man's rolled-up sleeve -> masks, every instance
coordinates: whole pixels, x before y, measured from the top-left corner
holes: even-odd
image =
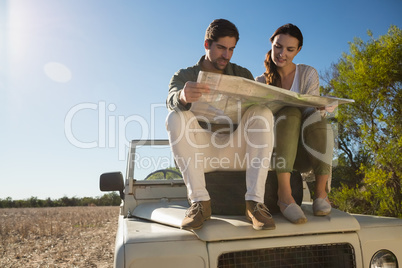
[[[180,94],[183,89],[186,82],[194,80],[195,79],[190,79],[182,69],[175,74],[173,76],[170,81],[169,86],[169,90],[168,97],[166,101],[167,108],[172,111],[175,110],[188,110],[191,108],[191,104],[183,105],[179,100]]]

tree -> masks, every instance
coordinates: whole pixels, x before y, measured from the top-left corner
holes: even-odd
[[[99,198],[99,200],[98,205],[103,206],[118,206],[121,202],[120,196],[116,192],[112,192],[110,193],[104,194],[103,196]]]
[[[334,192],[334,200],[340,208],[347,208],[351,202],[345,198],[356,198],[356,204],[368,203],[373,210],[375,214],[402,217],[402,194],[401,189],[402,167],[402,119],[401,115],[402,99],[402,30],[395,26],[391,26],[387,34],[375,39],[372,33],[368,31],[369,40],[365,42],[356,37],[350,45],[350,54],[344,53],[338,63],[334,64],[326,76],[327,85],[323,89],[324,93],[342,97],[354,99],[356,103],[349,105],[343,105],[339,107],[337,118],[339,139],[339,153],[341,161],[346,166],[334,168],[334,181],[337,175],[344,174],[341,170],[343,168],[352,172],[347,175],[348,179],[342,183],[344,189]]]

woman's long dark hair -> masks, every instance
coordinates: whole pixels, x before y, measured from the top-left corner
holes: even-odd
[[[266,82],[266,84],[272,85],[276,86],[281,87],[281,78],[277,70],[277,67],[273,61],[271,55],[272,50],[271,48],[266,55],[266,59],[265,59],[264,63],[266,70],[264,74]],[[299,46],[300,48],[303,44],[303,36],[299,28],[296,26],[292,24],[288,23],[278,28],[270,38],[271,44],[276,36],[280,34],[288,34],[293,37],[297,38],[299,42]]]

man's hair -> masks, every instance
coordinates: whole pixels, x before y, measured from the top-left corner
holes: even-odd
[[[210,46],[214,41],[218,41],[219,38],[228,36],[231,37],[235,37],[237,43],[239,39],[239,33],[237,27],[231,22],[227,20],[223,19],[216,19],[210,24],[206,31],[205,38],[205,40],[207,40]]]

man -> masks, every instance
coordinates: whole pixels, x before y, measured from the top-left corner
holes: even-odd
[[[198,118],[191,110],[192,103],[197,102],[202,95],[210,92],[208,84],[196,83],[199,71],[211,72],[242,77],[253,80],[253,76],[249,70],[229,62],[239,39],[238,30],[234,24],[224,19],[213,20],[207,29],[204,42],[205,54],[195,66],[180,70],[171,78],[167,102],[167,106],[170,112],[166,120],[166,125],[172,150],[177,164],[181,170],[191,204],[182,223],[182,228],[188,230],[201,228],[204,221],[211,217],[211,207],[210,198],[205,186],[205,178],[204,173],[219,170],[246,170],[246,216],[256,230],[275,228],[275,224],[270,213],[264,204],[264,196],[265,186],[273,145],[273,135],[272,131],[273,117],[272,113],[266,106],[252,106],[243,113],[236,129],[225,134],[212,132],[213,126],[207,122],[198,122]],[[207,129],[202,128],[199,124],[207,125]],[[239,165],[246,160],[247,165]]]

